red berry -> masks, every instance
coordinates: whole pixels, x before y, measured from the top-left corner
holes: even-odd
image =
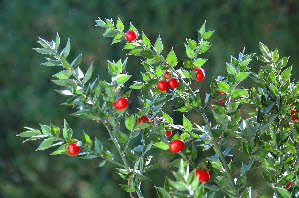
[[[174,140],[169,143],[169,150],[174,153],[176,153],[182,151],[184,149],[184,145],[185,145],[183,141],[180,139],[176,139],[178,140]]]
[[[222,103],[226,101],[226,97],[221,100],[215,102],[219,103]],[[219,91],[216,93],[223,94],[227,94],[225,92]]]
[[[199,182],[206,182],[210,179],[210,175],[208,171],[206,170],[205,170],[200,169],[196,171],[196,177],[200,178],[199,179]]]
[[[163,75],[163,76],[165,79],[166,81],[168,76],[169,76],[170,72],[165,72]]]
[[[149,122],[150,121],[148,117],[147,116],[143,116],[137,120],[138,125],[139,124],[143,122],[144,121]]]
[[[291,119],[293,120],[291,121],[298,121],[298,120],[295,116],[294,114]]]
[[[283,188],[288,189],[291,187],[292,183],[292,181],[291,181]]]
[[[291,110],[291,116],[294,116],[296,112],[296,110]]]
[[[126,35],[126,39],[130,42],[134,41],[135,39],[136,41],[137,36],[136,32],[132,30],[128,30],[130,31],[127,31]]]
[[[197,68],[193,68],[195,69],[193,70],[197,72],[195,80],[197,81],[201,81],[204,80],[205,76],[205,72],[204,71],[201,67],[195,67]]]
[[[80,146],[76,143],[70,143],[67,148],[67,152],[71,155],[77,155],[80,151]]]
[[[166,81],[160,80],[162,81],[159,81],[157,82],[157,86],[160,91],[166,91],[168,89],[168,85]]]
[[[174,89],[178,87],[180,83],[178,79],[172,77],[172,79],[171,77],[168,81],[168,84],[169,88]]]
[[[172,134],[172,130],[168,130],[170,131],[166,131],[165,134],[166,137],[170,137]]]
[[[114,107],[117,109],[125,109],[128,105],[129,102],[127,97],[121,97],[117,99],[114,103]]]

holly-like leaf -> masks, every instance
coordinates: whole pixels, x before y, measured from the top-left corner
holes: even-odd
[[[230,86],[224,82],[220,81],[216,82],[218,83],[219,90],[224,92],[228,92],[230,88]]]
[[[166,121],[171,122],[169,123],[173,124],[173,119],[167,114],[162,111],[162,113]]]
[[[236,77],[236,81],[239,82],[243,81],[244,80],[249,76],[250,72],[241,72],[237,74]]]
[[[53,143],[54,142],[54,138],[52,137],[49,138],[44,140],[39,146],[36,150],[45,150],[49,148]]]
[[[115,81],[119,84],[123,84],[128,81],[131,77],[133,75],[120,74],[116,76],[117,80]]]
[[[132,114],[131,116],[127,116],[125,120],[125,124],[126,128],[130,131],[133,130],[134,126],[136,121],[134,115]]]
[[[154,45],[154,47],[159,54],[163,51],[163,45],[160,35],[159,36],[156,41]]]
[[[183,117],[183,125],[185,129],[185,130],[190,131],[192,131],[193,127],[192,128],[192,124],[185,116],[184,114]]]
[[[206,59],[199,58],[194,61],[194,66],[199,67],[200,67],[208,60]]]
[[[64,120],[63,136],[66,140],[67,139],[72,138],[73,132],[69,125],[68,124],[66,120]]]
[[[150,41],[144,33],[143,31],[142,36],[142,40],[146,47],[149,48],[151,47],[151,45]]]
[[[129,139],[128,136],[124,133],[120,131],[116,132],[118,133],[118,138],[119,142],[124,144],[127,143],[128,139]]]
[[[84,84],[91,78],[93,71],[93,63],[91,63],[82,81],[83,85]]]
[[[118,16],[117,25],[116,23],[116,28],[121,31],[125,30],[124,29],[124,25],[119,17]]]
[[[70,39],[69,37],[65,48],[61,51],[60,56],[64,57],[62,58],[67,58],[68,54],[69,56],[70,48]]]
[[[174,67],[176,66],[178,62],[177,59],[177,58],[173,49],[172,49],[167,56],[166,61],[167,59],[168,64]]]
[[[156,146],[156,147],[161,149],[164,150],[168,150],[169,149],[169,145],[164,142],[160,141],[162,142],[155,143],[154,146]]]
[[[135,82],[134,84],[129,87],[132,89],[140,89],[144,87],[144,84],[141,82]]]
[[[72,74],[73,73],[69,70],[63,70],[53,75],[55,77],[59,79],[69,79],[69,78]]]
[[[94,145],[95,149],[95,152],[98,154],[102,153],[103,149],[103,145],[96,137],[94,143],[95,147]]]

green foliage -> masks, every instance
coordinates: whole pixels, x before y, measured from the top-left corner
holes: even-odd
[[[45,65],[57,66],[62,70],[52,76],[58,79],[51,80],[62,89],[56,91],[70,98],[63,103],[72,107],[77,111],[70,115],[95,121],[102,124],[106,129],[120,159],[114,158],[115,154],[109,151],[111,145],[106,149],[98,139],[92,140],[88,134],[84,132],[82,140],[73,139],[73,131],[65,120],[63,130],[53,125],[41,125],[42,135],[40,131],[30,128],[19,136],[28,138],[24,141],[43,140],[36,150],[43,150],[56,146],[61,146],[51,155],[66,154],[66,145],[73,142],[78,142],[83,145],[79,156],[83,159],[102,158],[99,167],[104,166],[107,160],[119,167],[118,173],[122,179],[127,180],[121,186],[124,190],[142,197],[141,186],[142,181],[150,180],[146,175],[152,166],[151,160],[154,154],[151,150],[153,145],[165,151],[165,155],[169,155],[168,148],[169,140],[164,136],[165,128],[175,129],[179,132],[172,136],[172,140],[180,138],[186,142],[186,150],[172,155],[182,157],[178,172],[174,174],[176,181],[166,178],[164,188],[156,187],[159,197],[168,197],[172,195],[179,197],[213,197],[217,191],[233,197],[250,197],[251,188],[257,190],[257,186],[247,186],[248,173],[256,169],[263,169],[262,174],[258,175],[271,185],[278,195],[290,197],[290,193],[280,187],[294,177],[297,161],[297,149],[295,145],[298,141],[298,136],[296,122],[292,123],[288,114],[290,109],[295,109],[298,99],[298,86],[290,80],[292,68],[287,66],[285,58],[279,59],[278,50],[271,51],[264,44],[260,43],[262,55],[257,58],[264,64],[256,75],[249,66],[255,54],[247,54],[240,52],[238,58],[231,57],[231,62],[226,64],[226,73],[212,80],[204,106],[202,106],[199,91],[192,86],[194,78],[193,68],[203,66],[207,60],[199,57],[211,47],[210,38],[214,31],[206,31],[206,21],[198,31],[198,42],[188,38],[185,46],[188,59],[183,62],[186,69],[174,69],[180,61],[172,48],[166,57],[162,56],[163,45],[159,36],[153,47],[144,32],[140,35],[141,39],[131,42],[125,40],[124,26],[119,17],[115,25],[112,18],[103,20],[99,18],[95,25],[105,28],[104,37],[113,37],[112,44],[126,42],[123,49],[129,50],[128,55],[140,57],[145,70],[142,74],[144,82],[135,82],[128,87],[132,75],[127,74],[125,66],[127,61],[108,61],[108,69],[111,76],[111,83],[97,77],[91,81],[93,68],[92,63],[85,74],[78,65],[82,63],[82,52],[70,63],[68,56],[70,52],[70,38],[63,50],[59,50],[60,38],[58,34],[55,41],[46,41],[40,37],[38,42],[43,48],[34,48],[37,52],[47,56]],[[136,89],[141,91],[139,98],[142,107],[138,109],[134,108],[133,112],[130,116],[126,110],[119,110],[113,108],[114,101],[121,96],[130,97],[131,92]],[[182,124],[175,124],[174,119],[162,111],[170,102],[176,107],[176,111],[187,112],[194,110],[203,120],[203,124],[198,124],[182,115]],[[178,88],[162,93],[156,89],[156,83],[161,77],[165,71],[170,71],[174,77],[178,78],[181,84]],[[198,167],[208,168],[214,175],[208,185],[200,184],[194,173]],[[228,160],[229,157],[238,155],[242,151],[247,155],[241,167],[233,160]],[[256,84],[250,90],[243,87],[242,83],[250,76]],[[214,120],[208,118],[206,113],[210,105]],[[144,120],[136,123],[136,118],[146,116],[151,120]],[[134,30],[138,34],[137,29],[130,22],[130,30]],[[203,153],[202,159],[197,156],[198,152]],[[242,116],[243,110],[247,108],[247,114]],[[177,167],[177,161],[172,161],[172,165]],[[152,116],[164,116],[153,120]],[[220,104],[219,100],[225,100],[224,104]]]

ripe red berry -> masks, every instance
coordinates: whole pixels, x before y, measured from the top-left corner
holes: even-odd
[[[168,84],[169,88],[174,89],[178,87],[180,83],[178,79],[172,77],[172,79],[171,77],[168,81]]]
[[[159,81],[157,82],[157,86],[160,91],[166,91],[168,89],[168,85],[166,81],[160,80],[162,81]]]
[[[288,189],[291,187],[292,183],[292,181],[291,181],[283,188]]]
[[[67,152],[71,155],[77,155],[80,151],[80,146],[76,143],[70,143],[67,148]]]
[[[226,101],[226,97],[221,100],[215,102],[219,103],[222,103]],[[219,91],[216,93],[223,94],[227,94],[225,92]]]
[[[166,81],[168,77],[170,73],[170,72],[165,72],[163,75],[163,76],[165,79]]]
[[[198,177],[200,183],[201,182],[206,182],[210,179],[210,175],[208,171],[206,170],[205,170],[200,169],[196,171],[196,177]]]
[[[193,70],[197,72],[195,80],[197,81],[201,81],[204,80],[205,76],[205,72],[204,71],[201,67],[195,67],[197,68],[193,68],[195,69]]]
[[[298,121],[298,120],[295,116],[294,114],[291,119],[293,120],[291,121]]]
[[[126,32],[126,39],[130,42],[134,41],[135,39],[136,41],[137,36],[136,32],[132,30],[130,30]]]
[[[127,97],[121,97],[117,99],[114,103],[114,107],[117,109],[125,109],[128,105],[129,102]]]
[[[172,134],[172,130],[168,130],[170,131],[166,131],[165,134],[166,137],[170,137]]]
[[[178,140],[174,140],[169,143],[169,150],[174,153],[176,153],[182,151],[184,149],[184,145],[185,145],[183,141],[180,139],[176,139]]]
[[[294,116],[296,112],[296,110],[291,110],[291,116]]]
[[[148,117],[147,116],[143,116],[137,120],[138,125],[139,124],[143,122],[144,121],[149,122],[150,121]]]

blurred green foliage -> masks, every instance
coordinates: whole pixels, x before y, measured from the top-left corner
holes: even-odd
[[[211,78],[224,72],[225,68],[225,62],[230,60],[230,55],[235,55],[246,46],[246,52],[257,52],[259,40],[272,48],[278,48],[282,56],[290,56],[290,63],[295,65],[299,63],[298,51],[299,17],[299,3],[295,0],[266,0],[262,1],[248,0],[220,0],[210,1],[174,0],[170,1],[164,0],[139,1],[127,0],[105,0],[101,1],[59,0],[44,1],[34,0],[23,1],[19,0],[0,0],[0,90],[0,130],[0,197],[8,198],[37,197],[53,198],[68,197],[90,198],[97,197],[124,197],[129,196],[117,186],[121,182],[119,176],[115,173],[113,165],[99,169],[95,160],[89,161],[63,156],[48,156],[49,152],[33,152],[37,145],[27,144],[21,144],[22,139],[14,136],[23,130],[23,126],[37,127],[38,123],[62,125],[65,117],[78,136],[83,129],[93,137],[107,138],[104,128],[90,121],[74,118],[68,115],[72,110],[67,107],[58,105],[63,101],[63,97],[54,92],[55,86],[49,81],[53,72],[40,66],[43,58],[31,49],[37,46],[36,40],[38,36],[48,39],[53,39],[58,31],[65,42],[67,37],[72,39],[71,55],[73,59],[79,52],[83,51],[83,67],[85,71],[92,60],[95,64],[95,71],[103,79],[107,70],[107,59],[114,60],[125,57],[125,53],[118,49],[119,45],[110,46],[109,41],[100,36],[103,32],[98,28],[94,27],[94,20],[98,17],[120,17],[127,26],[131,20],[137,28],[142,29],[152,41],[160,34],[168,51],[173,45],[178,57],[183,57],[185,52],[184,44],[186,36],[196,38],[197,30],[204,20],[208,20],[208,28],[216,30],[212,39],[213,46],[207,56],[209,60],[205,67],[207,78],[202,84],[203,90],[207,88]],[[131,57],[128,63],[128,69],[134,76],[139,76],[139,71],[138,59]],[[144,192],[145,197],[157,197],[151,183],[145,183]],[[161,186],[160,175],[163,170],[155,171],[151,176],[156,186]],[[298,76],[299,72],[298,67],[293,67],[293,78]],[[167,159],[160,157],[166,163]],[[253,69],[257,71],[258,65]]]

